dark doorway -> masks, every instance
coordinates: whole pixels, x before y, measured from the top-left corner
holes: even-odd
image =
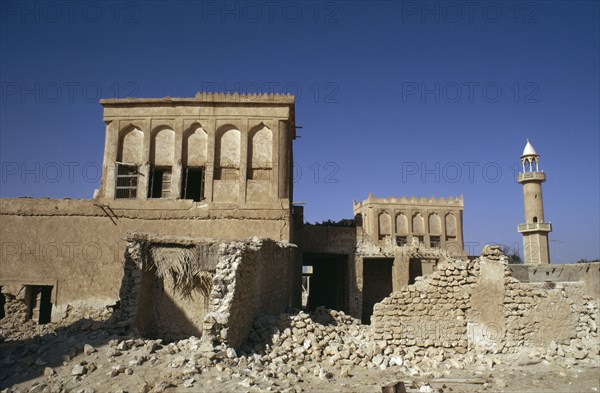
[[[29,318],[36,321],[40,324],[48,324],[51,320],[51,313],[52,307],[51,298],[52,286],[40,286],[28,285],[26,288],[26,294],[25,298],[28,309],[28,314]]]
[[[363,258],[363,291],[362,314],[362,320],[363,324],[369,324],[374,305],[390,295],[393,290],[392,275],[393,258]]]
[[[415,278],[423,275],[422,263],[420,259],[412,258],[409,261],[409,285],[415,283]]]
[[[340,254],[323,254],[305,253],[303,257],[303,266],[312,266],[312,274],[310,280],[310,288],[308,296],[308,308],[312,310],[320,306],[324,306],[327,308],[347,312],[347,266],[348,256]]]
[[[204,168],[199,167],[197,168],[184,168],[184,174],[182,192],[182,199],[190,199],[194,201],[198,202],[204,199]]]

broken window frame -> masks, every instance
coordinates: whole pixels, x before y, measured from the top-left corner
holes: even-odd
[[[138,165],[120,162],[115,162],[115,199],[137,199],[137,190],[139,182],[138,179],[139,176]]]
[[[148,190],[147,199],[167,199],[171,197],[172,168],[173,167],[167,166],[152,166],[150,169],[150,173],[148,185]],[[155,183],[156,175],[160,172],[161,174],[160,190],[155,190]]]
[[[183,182],[181,190],[181,199],[189,199],[195,202],[199,202],[205,199],[205,184],[206,168],[202,166],[198,167],[183,167]],[[188,193],[189,179],[190,171],[196,171],[200,172],[200,195],[198,200],[194,199],[196,198],[189,197],[191,193]]]

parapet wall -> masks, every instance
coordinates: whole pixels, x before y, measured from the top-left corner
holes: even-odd
[[[472,261],[442,262],[433,274],[419,279],[415,284],[404,287],[375,305],[372,321],[374,337],[382,346],[388,346],[390,352],[397,350],[411,350],[417,353],[426,353],[432,350],[441,350],[448,353],[463,353],[470,351],[501,353],[516,353],[522,348],[545,347],[568,351],[578,348],[584,357],[596,352],[599,344],[598,329],[600,318],[597,298],[586,294],[584,283],[579,281],[559,283],[537,283],[521,282],[512,277],[506,257],[497,253],[490,253]]]
[[[591,263],[536,265],[509,265],[512,276],[523,282],[556,282],[554,283],[579,281],[583,282],[587,294],[596,298],[600,298],[600,263]]]

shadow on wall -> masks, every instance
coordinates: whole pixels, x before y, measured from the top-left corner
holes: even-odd
[[[137,326],[141,335],[147,338],[160,338],[167,341],[188,338],[192,336],[201,337],[203,320],[208,308],[208,297],[200,289],[196,288],[188,295],[182,294],[176,287],[174,278],[169,275],[163,278],[157,277],[155,268],[142,273],[142,279],[137,320]]]

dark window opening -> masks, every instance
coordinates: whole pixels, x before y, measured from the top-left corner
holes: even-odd
[[[533,217],[533,222],[536,223],[538,222],[538,218],[537,217]]]
[[[392,279],[393,258],[365,258],[363,261],[363,286],[362,321],[363,324],[369,324],[373,311],[374,304],[381,302],[384,298],[389,296],[393,290]]]
[[[170,198],[171,182],[171,167],[164,167],[160,168],[156,168],[152,168],[151,171],[150,182],[148,192],[148,198]]]
[[[407,237],[405,236],[397,236],[396,238],[396,242],[397,246],[403,246],[407,244]]]
[[[52,307],[51,298],[52,286],[42,286],[26,285],[25,299],[28,309],[28,318],[36,321],[40,324],[48,324],[51,320],[51,313]]]
[[[198,202],[204,199],[205,175],[205,170],[202,166],[198,168],[184,168],[183,179],[182,195],[182,199],[190,199],[196,202]]]
[[[419,243],[422,244],[420,243],[424,243],[424,236],[416,236],[416,239],[417,237]]]
[[[421,260],[416,258],[411,258],[409,261],[409,285],[415,283],[416,276],[417,277],[421,276],[423,275],[423,271],[422,264]]]
[[[446,236],[446,241],[452,241],[456,240],[456,236]]]
[[[5,296],[2,292],[1,294],[1,286],[0,288],[0,319],[3,319],[5,316],[5,302],[6,304]]]
[[[137,195],[138,176],[139,174],[137,165],[131,165],[121,164],[117,163],[117,171],[115,193],[115,197],[119,199],[135,199]]]
[[[430,236],[430,247],[435,248],[440,247],[441,241],[440,236]]]

